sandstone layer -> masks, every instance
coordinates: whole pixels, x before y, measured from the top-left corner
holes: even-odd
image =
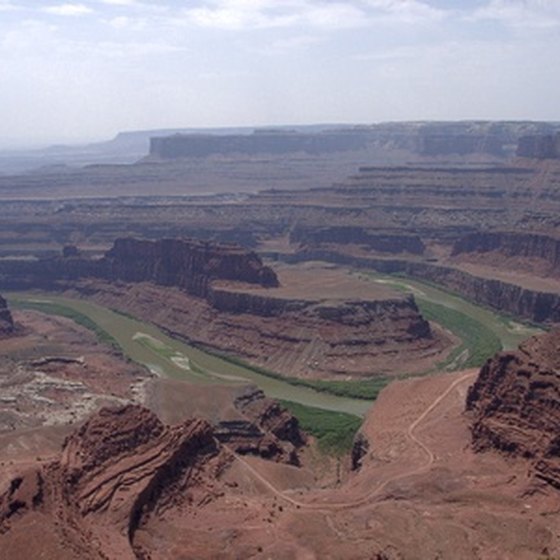
[[[214,479],[229,460],[217,447],[209,424],[199,420],[188,420],[176,427],[166,427],[149,410],[136,406],[129,406],[119,409],[103,409],[67,439],[59,459],[31,470],[13,479],[0,499],[0,530],[3,534],[3,553],[13,554],[21,529],[25,530],[26,522],[36,522],[34,546],[30,541],[26,553],[32,558],[32,547],[42,548],[48,558],[148,558],[134,542],[135,533],[149,517],[179,503],[192,507],[204,500],[212,500],[217,491]]]
[[[515,456],[523,457],[530,462],[532,474],[560,490],[560,440],[558,431],[560,426],[560,331],[555,331],[529,339],[513,352],[503,352],[488,360],[481,370],[477,380],[468,392],[467,409],[473,413],[472,440],[476,450],[496,450]]]

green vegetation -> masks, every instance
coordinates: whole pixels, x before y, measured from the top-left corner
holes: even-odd
[[[375,400],[382,389],[388,384],[390,380],[383,376],[377,376],[373,378],[366,378],[362,380],[336,381],[302,379],[293,377],[285,376],[267,369],[247,363],[243,360],[233,356],[209,351],[208,349],[204,348],[205,352],[213,355],[223,360],[265,376],[282,381],[291,385],[308,388],[319,392],[323,392],[342,397],[352,398],[366,400]]]
[[[457,370],[463,368],[478,367],[482,365],[486,359],[502,349],[501,341],[495,333],[480,322],[459,311],[443,305],[434,303],[417,296],[416,298],[417,304],[422,314],[426,319],[438,323],[461,339],[462,343],[452,352],[445,361],[438,364],[439,369]]]
[[[26,309],[33,310],[52,315],[56,315],[68,318],[72,320],[76,323],[92,331],[96,336],[99,342],[109,345],[122,354],[122,349],[116,339],[87,316],[74,309],[58,303],[26,300],[27,301],[20,300],[16,298],[10,298],[10,305],[17,309]]]
[[[317,439],[320,450],[326,453],[337,455],[345,454],[351,450],[355,435],[362,423],[362,419],[351,414],[326,410],[308,406],[298,403],[281,400],[281,404],[287,408],[298,420],[303,431],[308,433]]]

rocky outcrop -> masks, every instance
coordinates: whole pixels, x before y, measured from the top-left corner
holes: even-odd
[[[341,226],[319,227],[297,226],[290,232],[290,243],[298,243],[309,248],[316,248],[326,244],[338,244],[342,245],[353,244],[362,246],[368,250],[374,252],[393,254],[404,253],[417,254],[423,254],[425,247],[419,236],[405,233],[394,233],[354,226]]]
[[[509,258],[518,270],[525,262],[531,271],[547,275],[560,273],[560,239],[544,235],[532,233],[502,232],[478,232],[464,236],[453,245],[451,256],[456,257],[482,256],[495,265]]]
[[[542,160],[547,159],[560,159],[560,133],[555,134],[539,135],[527,135],[519,138],[516,155],[519,157]]]
[[[100,278],[111,281],[146,282],[181,288],[190,294],[205,298],[209,293],[213,280],[230,280],[267,287],[278,287],[278,280],[271,268],[265,266],[257,255],[238,246],[182,239],[163,239],[156,242],[131,238],[116,239],[112,248],[100,259],[80,258],[79,253],[65,246],[64,256],[30,261],[6,260],[0,262],[0,282],[1,286],[24,288],[40,287],[51,288],[64,285],[82,278]]]
[[[105,269],[109,279],[130,282],[152,282],[161,285],[179,287],[196,296],[205,297],[213,280],[232,280],[269,287],[278,287],[278,280],[271,268],[265,266],[257,255],[238,246],[216,244],[191,240],[164,239],[154,242],[129,238],[116,240],[114,246],[101,261],[100,266]]]
[[[351,467],[353,471],[359,470],[361,468],[363,459],[368,453],[370,449],[370,445],[369,441],[366,436],[362,432],[358,432],[355,437],[352,448],[351,455]]]
[[[560,439],[559,435],[560,417],[560,331],[556,330],[530,339],[521,345],[518,351],[500,353],[488,360],[481,370],[478,379],[468,392],[467,409],[473,414],[472,431],[473,446],[478,450],[494,450],[528,459],[531,465],[531,471],[535,476],[560,489]]]
[[[14,331],[14,324],[12,316],[10,311],[8,308],[6,300],[0,295],[0,337],[10,336]]]
[[[300,465],[297,450],[305,444],[305,438],[299,427],[298,420],[276,401],[265,397],[264,392],[255,387],[249,387],[235,399],[234,405],[243,418],[221,420],[215,430],[216,438],[221,442],[227,444],[239,454],[251,454],[260,456],[264,458],[295,465]]]
[[[135,533],[148,517],[180,503],[185,507],[201,500],[213,500],[216,476],[230,460],[216,445],[211,426],[204,421],[193,419],[173,427],[165,426],[148,410],[138,406],[129,405],[118,409],[102,409],[66,440],[60,458],[48,464],[14,477],[0,498],[0,532],[9,532],[16,517],[25,515],[34,511],[42,515],[43,524],[65,525],[65,548],[71,540],[76,557],[93,558],[106,557],[143,558],[141,547],[135,544]]]

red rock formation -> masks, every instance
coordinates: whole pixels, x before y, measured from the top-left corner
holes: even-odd
[[[472,435],[473,446],[478,450],[494,449],[530,460],[532,473],[560,490],[560,329],[549,333],[530,338],[516,351],[499,353],[484,365],[475,384],[470,388],[467,399],[467,410],[473,412]]]
[[[397,254],[401,253],[424,254],[425,247],[419,236],[402,232],[385,232],[374,229],[354,226],[340,226],[318,227],[297,225],[290,233],[290,243],[299,243],[309,248],[316,248],[326,244],[338,244],[343,245],[352,244],[362,246],[370,251],[382,253]]]
[[[454,244],[451,256],[462,256],[471,254],[480,255],[486,255],[489,262],[496,263],[498,258],[516,258],[529,259],[533,270],[538,262],[542,263],[542,274],[558,274],[560,270],[560,239],[545,235],[530,233],[506,232],[479,232],[464,236]]]
[[[249,387],[234,400],[235,407],[240,413],[242,418],[221,420],[216,430],[216,437],[221,442],[228,443],[237,453],[258,455],[264,458],[295,465],[300,465],[297,451],[305,442],[304,436],[300,430],[298,420],[276,401],[265,397],[264,393],[256,387]]]
[[[147,281],[162,285],[179,287],[194,295],[206,297],[211,282],[216,279],[233,280],[270,287],[278,286],[278,280],[272,269],[263,265],[261,260],[257,255],[238,246],[217,244],[192,240],[165,239],[154,242],[129,238],[116,240],[114,246],[106,255],[100,264],[105,268],[108,279],[135,282]]]
[[[4,298],[0,295],[0,337],[7,336],[13,333],[14,329],[14,324],[12,316],[9,310],[6,302]]]
[[[81,278],[102,278],[110,281],[147,282],[180,288],[195,296],[206,297],[214,280],[231,280],[268,287],[278,287],[277,275],[254,253],[238,246],[184,239],[164,239],[157,241],[124,238],[116,240],[113,247],[100,259],[84,258],[70,248],[65,248],[63,256],[32,261],[8,260],[0,262],[0,282],[2,286],[13,288],[45,288],[62,287]]]
[[[49,464],[13,478],[7,489],[0,497],[0,533],[4,533],[4,546],[10,546],[11,529],[16,517],[39,514],[44,524],[64,525],[62,534],[55,529],[61,551],[73,546],[76,558],[144,558],[143,551],[134,542],[135,532],[149,516],[156,515],[172,505],[183,504],[186,508],[193,500],[212,500],[217,475],[229,460],[216,444],[211,426],[202,420],[192,419],[173,427],[164,426],[150,411],[138,406],[129,405],[119,409],[102,409],[66,440],[61,457]]]

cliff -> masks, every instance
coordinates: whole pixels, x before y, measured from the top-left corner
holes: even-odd
[[[199,297],[207,297],[212,280],[234,280],[250,284],[256,284],[266,287],[278,287],[278,280],[271,268],[264,266],[257,255],[238,246],[226,245],[190,240],[165,239],[154,242],[129,238],[116,240],[113,247],[98,264],[109,280],[122,280],[128,282],[152,282],[160,285],[177,287]]]
[[[298,262],[308,260],[319,260],[373,270],[386,274],[400,273],[423,280],[433,282],[474,302],[538,323],[560,323],[560,293],[546,292],[525,288],[519,285],[499,280],[474,275],[456,268],[425,262],[415,262],[397,258],[385,259],[370,257],[358,257],[331,250],[305,250],[293,255],[274,255],[279,259],[283,259],[287,262]]]
[[[0,295],[0,337],[8,336],[13,333],[14,329],[14,324],[13,319],[11,313],[8,308],[7,303],[4,298]]]
[[[397,233],[387,232],[356,226],[340,226],[318,227],[298,225],[290,232],[290,243],[297,243],[310,248],[316,248],[326,244],[339,244],[343,245],[352,244],[359,245],[370,251],[375,252],[393,254],[403,253],[418,254],[423,254],[425,247],[419,236],[402,232]]]
[[[533,273],[538,272],[545,274],[558,274],[560,270],[560,239],[540,234],[532,233],[504,232],[477,232],[465,236],[454,243],[451,254],[452,257],[477,256],[483,256],[492,263],[498,264],[500,260],[511,259],[516,269],[523,268],[524,261]],[[534,270],[538,267],[542,270]]]
[[[212,500],[215,495],[215,477],[229,460],[215,443],[211,427],[205,422],[193,419],[172,427],[165,426],[148,410],[138,406],[129,405],[118,409],[102,409],[67,438],[60,457],[47,464],[33,468],[14,477],[0,498],[0,533],[4,534],[4,546],[10,546],[10,538],[17,539],[18,527],[26,525],[25,517],[35,519],[37,524],[33,529],[37,550],[44,546],[54,547],[58,554],[51,552],[51,557],[66,558],[68,551],[80,558],[116,558],[131,559],[143,557],[141,547],[134,543],[136,530],[151,516],[157,516],[167,509],[180,504],[187,508],[201,500]],[[25,549],[30,558],[34,546],[32,537]]]
[[[278,129],[267,129],[241,132],[237,134],[188,133],[184,134],[179,133],[165,136],[153,136],[150,140],[150,155],[161,159],[202,158],[219,155],[224,156],[286,155],[302,153],[317,156],[326,156],[348,152],[374,153],[379,150],[389,153],[394,150],[400,150],[426,157],[459,156],[482,154],[498,158],[507,158],[513,154],[518,139],[523,135],[548,133],[555,128],[547,123],[531,122],[513,122],[464,121],[460,122],[422,122],[382,123],[366,126],[326,128],[313,131]]]
[[[314,155],[357,150],[364,148],[366,138],[359,132],[353,134],[345,131],[322,131],[315,133],[301,133],[289,131],[268,131],[255,131],[251,134],[227,135],[199,134],[180,134],[164,137],[155,137],[150,139],[150,155],[165,159],[172,159],[184,157],[207,157],[215,155],[243,155],[274,154],[281,155],[301,152]]]
[[[560,133],[555,134],[537,135],[527,135],[519,138],[516,154],[519,157],[542,160],[547,159],[560,159]]]
[[[112,248],[100,259],[83,258],[69,247],[64,248],[65,256],[28,261],[6,260],[0,262],[0,284],[5,287],[19,288],[36,287],[53,288],[83,278],[99,278],[111,281],[147,282],[180,288],[195,296],[206,297],[214,280],[231,280],[268,287],[278,286],[278,280],[271,268],[265,266],[257,255],[238,246],[183,239],[165,239],[154,241],[124,238],[116,240]]]
[[[556,331],[531,338],[520,346],[518,351],[500,353],[488,360],[481,370],[478,379],[468,392],[467,409],[473,414],[472,431],[472,443],[476,450],[497,450],[504,453],[525,458],[530,462],[532,474],[560,490],[560,438],[559,434],[560,418],[560,331]]]

